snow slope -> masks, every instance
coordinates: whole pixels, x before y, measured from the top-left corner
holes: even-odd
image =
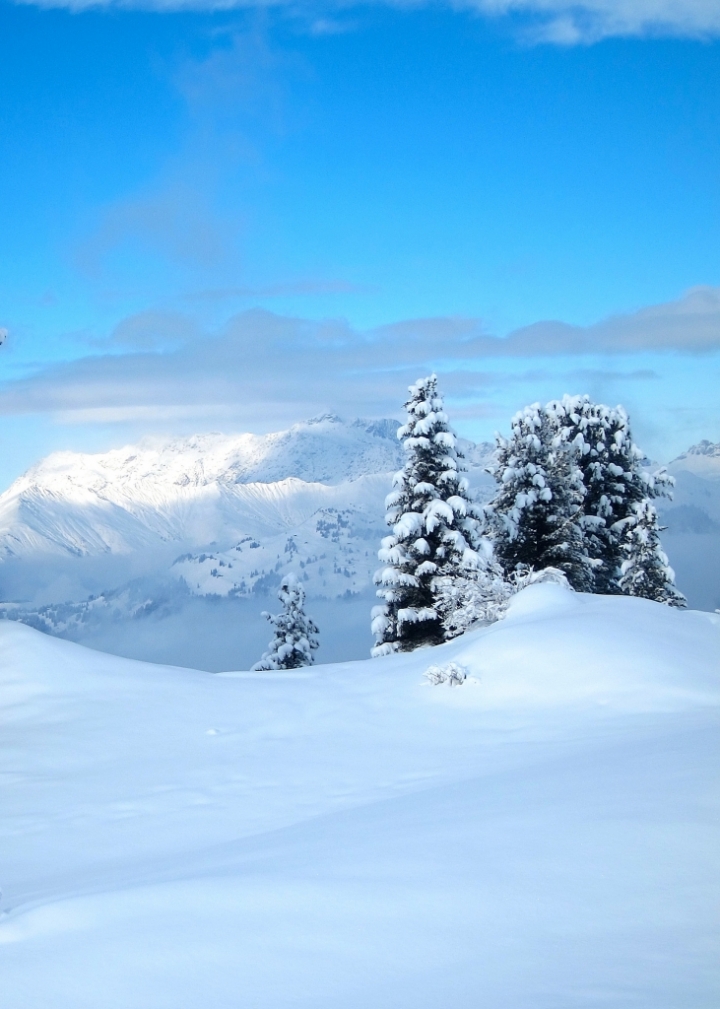
[[[642,600],[580,596],[553,584],[537,584],[515,597],[506,620],[433,650],[282,674],[210,674],[138,663],[92,652],[9,622],[0,624],[0,779],[3,916],[0,920],[0,971],[7,1005],[61,1009],[238,1009],[368,1009],[478,1009],[605,1009],[715,1009],[720,1000],[720,797],[718,793],[718,704],[720,700],[720,618],[708,613],[678,612]],[[453,660],[466,666],[471,676],[461,687],[431,686],[422,675],[428,665]]]

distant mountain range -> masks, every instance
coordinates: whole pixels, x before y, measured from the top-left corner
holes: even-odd
[[[202,639],[209,621],[216,639],[209,650],[223,654],[220,638],[229,636],[236,654],[240,626],[252,611],[255,630],[258,606],[275,606],[273,591],[286,571],[293,570],[304,580],[309,599],[363,599],[352,629],[334,619],[324,639],[336,632],[338,656],[368,653],[368,614],[379,541],[386,533],[383,502],[404,459],[394,420],[346,422],[334,415],[325,415],[266,436],[209,434],[162,442],[149,442],[97,455],[62,452],[49,456],[22,476],[0,498],[0,590],[7,601],[1,613],[53,633],[136,656],[143,623],[164,624],[153,645],[164,636],[171,651],[151,650],[152,657],[181,662],[192,652],[192,664],[202,665]],[[484,470],[493,446],[463,443],[470,479],[481,493],[489,493],[492,482]],[[196,637],[187,642],[188,623],[196,624]],[[348,635],[357,637],[362,630],[362,646],[351,645]],[[213,602],[209,618],[198,599]],[[172,639],[186,641],[179,652]]]
[[[386,532],[383,501],[404,458],[394,420],[346,422],[334,415],[323,415],[285,431],[262,436],[206,434],[183,439],[151,442],[94,455],[62,452],[49,456],[23,475],[0,498],[0,591],[6,601],[0,615],[22,620],[44,630],[128,655],[220,668],[245,647],[251,660],[267,634],[258,609],[276,605],[272,593],[284,573],[292,569],[304,580],[308,597],[327,612],[325,642],[329,658],[356,657],[369,647],[367,619],[379,541]],[[701,441],[669,465],[677,481],[675,501],[662,503],[666,547],[692,605],[712,609],[720,603],[720,445]],[[482,500],[491,495],[493,482],[486,471],[494,446],[461,443],[473,492]]]
[[[344,504],[347,496],[342,486],[398,468],[402,453],[396,437],[396,422],[346,424],[328,415],[276,434],[227,436],[212,434],[155,444],[144,444],[93,456],[63,451],[49,456],[16,481],[0,499],[0,556],[5,558],[47,553],[64,553],[76,556],[129,553],[167,542],[202,546],[219,541],[226,545],[250,533],[273,534],[304,523],[319,506]]]

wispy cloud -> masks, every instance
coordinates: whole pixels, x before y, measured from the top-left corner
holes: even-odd
[[[623,354],[662,350],[699,353],[720,349],[720,288],[703,286],[692,289],[678,300],[642,309],[634,313],[614,316],[588,327],[575,326],[559,321],[541,321],[519,329],[502,339],[486,334],[480,319],[444,318],[401,321],[375,331],[390,344],[401,346],[411,353],[418,348],[433,348],[439,354],[447,347],[453,355],[465,358],[500,357],[530,358],[566,355]]]
[[[555,322],[538,323],[499,339],[486,333],[480,320],[456,318],[412,320],[361,332],[341,320],[311,321],[255,310],[233,316],[218,333],[208,334],[191,318],[181,313],[145,312],[126,318],[114,329],[106,353],[42,369],[31,376],[4,384],[0,392],[1,414],[50,413],[82,423],[191,419],[201,426],[225,418],[228,423],[263,427],[330,408],[346,414],[380,415],[397,412],[398,390],[430,367],[442,372],[448,392],[459,400],[486,400],[489,390],[510,381],[526,383],[549,374],[541,362],[553,360],[552,370],[560,381],[587,388],[614,381],[648,382],[656,376],[651,367],[622,367],[622,360],[641,353],[697,355],[720,351],[720,289],[699,287],[678,300],[582,328]],[[506,379],[498,372],[497,361],[506,359],[513,375]],[[583,360],[614,357],[614,366]],[[525,359],[530,370],[516,367]],[[557,358],[566,359],[558,373]]]
[[[591,44],[608,37],[673,36],[677,37],[700,38],[714,36],[720,33],[720,4],[715,0],[582,0],[578,3],[571,0],[465,0],[467,6],[491,13],[526,13],[534,16],[535,23],[524,29],[528,41],[561,45]]]
[[[199,292],[198,300],[221,300],[227,297],[258,296],[282,296],[283,290],[253,288],[245,279],[245,247],[249,229],[256,225],[257,210],[251,194],[263,188],[272,172],[266,158],[267,148],[292,131],[295,118],[288,110],[290,88],[308,71],[299,55],[271,44],[263,16],[251,17],[243,30],[233,25],[207,31],[202,37],[201,54],[176,51],[162,62],[162,71],[184,107],[181,141],[141,190],[119,195],[78,222],[79,235],[70,249],[70,258],[87,281],[116,287],[143,286],[150,275],[157,288],[159,277],[167,287]],[[288,293],[304,293],[323,280],[301,278]],[[347,293],[350,286],[340,291],[341,281],[331,280],[317,293]]]
[[[508,349],[522,357],[532,353],[547,354],[633,353],[649,350],[672,350],[690,353],[701,353],[720,349],[720,288],[703,286],[690,290],[679,300],[642,309],[632,314],[614,316],[590,327],[577,327],[554,321],[540,322],[517,331],[509,337]]]
[[[247,126],[251,123],[265,134],[284,134],[288,128],[287,107],[289,82],[302,78],[311,72],[298,52],[274,46],[268,39],[264,17],[251,18],[251,27],[241,30],[234,27],[213,32],[213,47],[203,57],[186,57],[174,72],[174,82],[187,103],[191,115],[205,135],[209,130],[216,134],[228,131],[234,136],[238,155],[253,160],[253,146],[247,137]],[[197,4],[179,5],[199,9],[261,8],[284,5],[272,3],[219,2],[215,5],[201,1]],[[153,6],[152,2],[138,6]]]
[[[475,11],[479,14],[495,18],[519,15],[525,22],[519,30],[529,42],[562,45],[590,44],[608,37],[668,36],[698,38],[717,36],[720,32],[720,5],[717,0],[448,0],[448,6]],[[35,0],[36,6],[69,8],[75,10],[111,8],[118,9],[143,9],[161,12],[285,8],[295,17],[305,17],[312,32],[328,34],[348,30],[348,25],[334,16],[348,7],[346,0],[335,0],[321,4],[308,4],[306,15],[297,0]],[[385,0],[388,6],[411,8],[425,6],[430,0]]]
[[[97,222],[75,248],[75,262],[84,273],[94,276],[104,274],[111,257],[122,251],[160,256],[175,263],[203,268],[213,267],[230,255],[235,234],[229,222],[221,220],[200,196],[196,187],[175,185],[155,194],[119,200],[99,212]]]
[[[210,302],[241,298],[277,298],[302,295],[312,296],[342,294],[362,294],[374,292],[375,288],[365,285],[360,285],[341,279],[308,279],[282,281],[266,285],[252,286],[234,286],[223,288],[213,288],[188,293],[184,299],[190,302]]]
[[[194,320],[185,315],[175,312],[151,310],[125,317],[113,330],[109,341],[118,347],[138,351],[150,351],[165,350],[187,344],[200,338],[202,334],[199,326]]]

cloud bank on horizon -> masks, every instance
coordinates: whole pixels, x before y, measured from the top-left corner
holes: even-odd
[[[452,7],[495,18],[516,15],[529,17],[529,22],[521,32],[528,42],[564,45],[589,44],[605,38],[662,35],[694,38],[720,35],[720,4],[715,0],[453,0]],[[32,5],[49,8],[65,8],[76,11],[93,10],[107,8],[164,12],[210,12],[257,8],[289,8],[295,16],[303,16],[303,7],[292,0],[32,0]],[[337,0],[308,6],[312,31],[319,33],[347,30],[347,25],[324,18],[318,14],[323,9],[333,15],[363,4]],[[384,0],[388,5],[409,9],[425,6],[427,0]]]
[[[225,426],[270,430],[330,409],[346,416],[396,416],[406,385],[424,371],[437,370],[457,418],[471,435],[490,437],[533,390],[545,391],[548,399],[566,392],[588,392],[607,398],[633,396],[632,388],[665,381],[687,399],[683,381],[683,362],[689,362],[688,381],[698,389],[697,356],[705,358],[703,370],[710,387],[720,379],[720,288],[700,287],[673,301],[583,327],[555,321],[538,322],[500,338],[487,333],[481,320],[461,317],[407,320],[361,332],[344,320],[311,321],[254,309],[234,315],[216,331],[207,332],[197,321],[182,313],[142,312],[121,321],[103,348],[74,361],[42,366],[32,374],[3,383],[0,410],[6,418],[34,414],[48,417],[59,427],[110,426],[118,431],[189,430]],[[700,434],[712,435],[720,423],[720,411],[699,411],[698,434],[683,434],[683,420],[676,417],[679,451]],[[667,431],[661,432],[660,441],[668,445]],[[671,394],[664,407],[673,413]],[[674,423],[665,415],[664,427]]]

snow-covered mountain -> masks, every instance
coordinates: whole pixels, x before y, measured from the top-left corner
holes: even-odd
[[[712,480],[720,480],[720,443],[713,443],[707,440],[703,440],[696,445],[692,446],[673,461],[671,468],[676,472],[688,472]]]
[[[168,542],[201,545],[215,541],[229,542],[253,526],[269,534],[304,522],[317,506],[345,501],[344,493],[329,489],[395,470],[401,465],[402,453],[396,435],[397,421],[343,423],[339,418],[327,414],[286,431],[263,436],[207,434],[185,439],[139,445],[95,455],[61,451],[46,458],[20,478],[0,498],[0,555],[6,558],[42,552],[85,556],[105,553],[122,554]]]
[[[720,443],[701,441],[671,462],[668,467],[676,482],[672,501],[658,501],[662,521],[667,528],[663,535],[663,544],[676,571],[677,581],[693,607],[711,610],[720,608]]]
[[[0,497],[0,557],[6,560],[40,553],[73,556],[121,555],[172,542],[200,546],[212,543],[228,544],[253,532],[272,535],[304,524],[318,509],[352,507],[377,512],[378,495],[387,492],[386,476],[401,467],[404,456],[396,435],[398,423],[393,420],[344,422],[334,415],[324,415],[285,431],[264,436],[211,434],[164,442],[143,444],[94,455],[71,452],[55,452],[24,474]],[[491,446],[467,444],[469,469],[481,479]]]
[[[4,598],[15,601],[3,611],[43,630],[148,658],[147,643],[138,646],[137,622],[148,618],[174,621],[173,631],[164,635],[178,651],[150,653],[152,658],[203,664],[201,652],[218,650],[217,604],[210,619],[197,600],[235,602],[265,598],[290,569],[303,579],[309,598],[332,600],[363,597],[354,634],[362,633],[362,654],[368,645],[367,617],[379,542],[384,533],[384,499],[391,486],[391,474],[403,464],[403,452],[397,437],[397,421],[348,421],[326,414],[282,432],[262,436],[209,434],[162,442],[149,442],[97,455],[64,452],[52,454],[16,481],[0,498],[0,576]],[[243,646],[237,634],[261,648],[244,623],[266,630],[253,604],[226,608],[221,640],[230,641],[233,655]],[[489,491],[491,482],[485,471],[492,446],[463,443],[469,474],[480,495]],[[344,621],[332,619],[324,640],[332,658],[334,634],[338,649],[348,648],[348,630]],[[195,643],[186,641],[187,623],[197,625]],[[223,650],[215,665],[227,665],[231,655]],[[205,637],[212,632],[213,645],[208,649]],[[132,621],[133,639],[125,633]]]

